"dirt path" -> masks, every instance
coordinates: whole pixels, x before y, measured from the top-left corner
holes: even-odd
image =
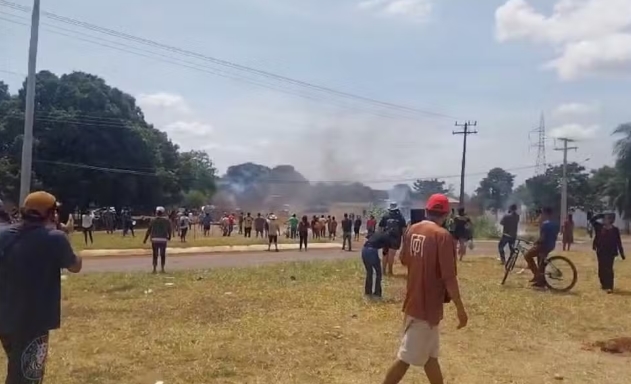
[[[170,270],[180,270],[203,269],[225,267],[242,267],[262,265],[283,262],[329,260],[359,258],[360,247],[358,243],[356,247],[352,252],[337,250],[311,250],[307,252],[292,251],[270,252],[235,252],[204,254],[182,255],[168,257],[166,267]],[[89,258],[84,258],[84,272],[126,272],[149,271],[151,267],[151,256],[133,257],[125,257]],[[474,256],[487,255],[494,255],[497,251],[497,242],[479,241],[473,251],[469,251],[468,255]]]

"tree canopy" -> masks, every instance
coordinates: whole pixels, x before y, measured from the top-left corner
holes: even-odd
[[[488,173],[486,177],[480,181],[480,185],[476,190],[476,198],[484,209],[489,209],[495,212],[506,208],[509,199],[513,193],[514,180],[515,176],[501,168],[493,168]]]
[[[131,206],[149,209],[158,205],[167,205],[181,202],[184,194],[194,190],[210,197],[214,190],[215,169],[207,153],[194,151],[182,153],[166,134],[147,122],[132,96],[110,86],[102,78],[78,71],[58,77],[47,70],[37,73],[33,157],[33,188],[43,188],[57,195],[60,200],[71,207],[104,206]],[[5,85],[0,83],[0,163],[1,193],[16,201],[18,191],[18,178],[24,121],[25,93],[24,83],[16,95],[10,95]]]
[[[446,185],[445,181],[441,181],[437,179],[420,179],[415,181],[412,188],[418,197],[426,201],[431,195],[438,193],[447,194],[451,194],[451,188]]]

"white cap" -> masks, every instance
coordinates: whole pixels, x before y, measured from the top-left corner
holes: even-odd
[[[165,212],[165,208],[161,206],[157,206],[159,207],[156,207],[156,213],[163,213]]]

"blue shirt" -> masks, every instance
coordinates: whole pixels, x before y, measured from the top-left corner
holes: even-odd
[[[560,227],[558,223],[550,220],[546,220],[541,224],[540,231],[540,236],[542,243],[543,249],[547,252],[551,252],[555,248],[558,235],[560,231]]]

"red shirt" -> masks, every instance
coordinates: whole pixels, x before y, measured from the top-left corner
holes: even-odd
[[[443,317],[443,307],[446,296],[446,290],[445,281],[456,277],[456,250],[451,234],[445,229],[430,221],[422,221],[411,226],[405,233],[401,250],[401,263],[408,267],[407,290],[403,310],[407,315],[419,320],[423,320],[434,326],[439,324]]]
[[[368,229],[374,230],[376,227],[376,223],[377,223],[376,219],[369,219],[366,224]]]

